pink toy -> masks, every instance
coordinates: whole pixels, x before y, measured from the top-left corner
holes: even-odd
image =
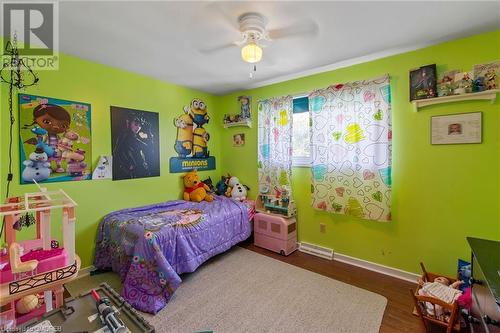
[[[285,255],[288,255],[297,249],[297,241],[296,222],[295,218],[285,218],[285,217],[272,214],[262,213],[257,213],[254,218],[254,245]]]
[[[14,329],[18,325],[26,321],[36,318],[53,309],[61,306],[63,302],[63,284],[76,278],[80,267],[80,260],[75,251],[75,224],[76,220],[74,209],[76,204],[63,190],[53,191],[47,191],[43,188],[41,192],[27,193],[23,196],[8,198],[6,204],[0,204],[0,218],[5,220],[5,239],[7,251],[0,252],[0,331]],[[56,243],[51,237],[51,213],[59,209],[62,222],[63,246],[59,247],[52,246]],[[36,224],[36,239],[16,241],[16,232],[22,224],[22,218],[26,219],[32,214],[29,220]],[[18,310],[23,308],[22,313],[16,312],[16,304]],[[35,304],[35,297],[40,300]]]

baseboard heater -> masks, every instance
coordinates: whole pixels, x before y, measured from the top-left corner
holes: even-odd
[[[304,242],[300,242],[299,245],[299,251],[313,255],[330,260],[333,260],[334,253],[333,249],[328,248]]]

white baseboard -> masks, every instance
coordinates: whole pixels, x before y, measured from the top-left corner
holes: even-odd
[[[90,272],[96,269],[95,268],[93,265],[91,265],[80,269],[78,273],[77,279],[90,275]]]
[[[328,248],[305,242],[297,242],[299,251],[330,260],[334,260],[383,274],[413,283],[416,283],[420,275],[395,268],[372,262],[350,256],[336,252],[334,253],[333,249]]]
[[[393,277],[413,283],[416,283],[420,275],[395,268],[364,260],[353,257],[336,252],[334,256],[334,260],[352,265]]]
[[[300,252],[302,252],[317,256],[325,259],[332,260],[333,260],[334,256],[333,249],[328,248],[309,243],[304,242],[300,242],[298,243],[299,247],[298,248]]]

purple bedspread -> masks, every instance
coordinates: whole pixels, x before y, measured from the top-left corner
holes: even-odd
[[[252,232],[246,205],[224,197],[216,197],[213,202],[197,202],[175,201],[116,211],[104,217],[99,226],[96,244],[95,260],[94,265],[99,269],[111,269],[120,274],[123,284],[123,297],[135,308],[144,312],[155,313],[164,307],[181,282],[179,274],[193,271],[208,259],[227,250],[237,243],[248,238]]]

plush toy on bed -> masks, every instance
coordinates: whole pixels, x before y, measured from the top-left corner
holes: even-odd
[[[245,185],[240,184],[239,179],[236,177],[231,177],[229,180],[228,184],[228,188],[226,192],[226,196],[238,201],[242,201],[246,200],[248,187]]]
[[[231,176],[228,173],[228,176],[224,176],[224,175],[221,176],[221,180],[218,182],[217,183],[215,187],[215,193],[218,195],[225,195],[226,192],[228,187],[228,182]]]
[[[200,180],[196,170],[192,171],[183,176],[184,185],[185,187],[183,196],[184,200],[189,201],[201,202],[201,201],[205,200],[209,202],[213,201],[213,197],[206,192],[211,189],[204,183]]]

